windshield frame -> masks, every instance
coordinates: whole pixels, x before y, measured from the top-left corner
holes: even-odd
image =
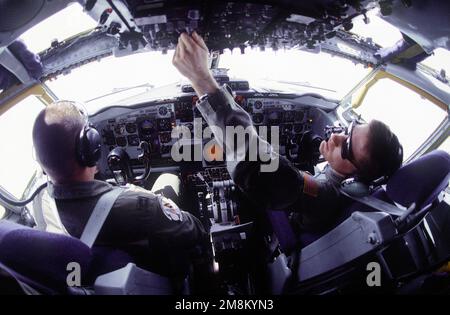
[[[407,163],[439,147],[447,138],[447,136],[450,132],[450,122],[449,118],[450,108],[450,94],[439,87],[431,80],[432,76],[430,72],[424,72],[422,68],[418,67],[414,70],[409,69],[398,65],[388,64],[376,67],[343,98],[340,103],[340,108],[339,117],[349,122],[355,117],[354,109],[361,105],[369,89],[382,79],[389,79],[394,81],[425,98],[434,106],[437,106],[446,112],[447,116],[443,120],[427,138],[403,163]],[[446,83],[445,85],[450,89],[450,83]],[[353,99],[356,95],[356,100]]]

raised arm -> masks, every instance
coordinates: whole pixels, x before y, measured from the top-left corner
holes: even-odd
[[[236,185],[254,201],[265,208],[276,209],[284,209],[295,203],[302,193],[304,180],[302,173],[292,166],[287,159],[279,155],[267,141],[259,137],[249,115],[235,102],[231,92],[227,90],[226,86],[219,87],[210,72],[207,65],[208,49],[203,40],[195,31],[192,36],[183,33],[180,37],[173,59],[174,66],[185,76],[190,80],[198,96],[209,95],[205,100],[198,102],[197,107],[213,132],[217,143],[225,148],[227,167]],[[247,137],[245,141],[237,141],[233,133],[241,132],[240,136]],[[248,160],[249,155],[257,158]],[[250,144],[257,144],[257,147]]]

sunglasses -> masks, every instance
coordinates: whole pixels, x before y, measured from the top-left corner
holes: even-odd
[[[336,133],[343,133],[348,136],[343,145],[342,144],[341,155],[342,158],[350,161],[354,166],[358,168],[353,155],[352,146],[353,130],[356,125],[360,125],[363,123],[358,119],[354,119],[348,127],[344,127],[328,126],[325,129],[325,138],[327,142],[331,136],[331,134]]]
[[[360,124],[361,123],[357,120],[353,120],[350,124],[345,133],[347,137],[341,149],[341,155],[342,159],[345,159],[350,161],[354,166],[358,168],[355,160],[353,154],[352,147],[353,131],[355,126]]]

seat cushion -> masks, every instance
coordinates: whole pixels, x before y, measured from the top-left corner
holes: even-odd
[[[422,156],[399,169],[389,180],[386,187],[386,192],[389,198],[403,206],[409,207],[414,201],[418,207],[424,207],[434,200],[438,195],[448,184],[450,177],[450,156],[446,151],[436,150]]]
[[[66,270],[69,263],[75,262],[80,265],[82,284],[85,278],[89,276],[92,257],[90,248],[76,238],[59,234],[44,232],[27,227],[5,220],[0,220],[0,261],[7,266],[16,272],[42,284],[50,287],[65,290],[67,276],[72,270]]]

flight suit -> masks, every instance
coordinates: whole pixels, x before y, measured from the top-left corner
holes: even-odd
[[[158,195],[135,185],[128,185],[116,200],[96,240],[95,245],[111,246],[117,248],[126,247],[130,244],[142,241],[148,242],[148,249],[153,261],[152,266],[157,270],[151,270],[169,276],[182,274],[186,270],[180,270],[186,267],[191,251],[198,245],[207,240],[207,233],[199,220],[189,213],[180,210],[176,204],[166,197]],[[55,199],[56,204],[61,221],[69,234],[79,239],[100,196],[114,188],[111,184],[103,181],[95,180],[93,181],[61,185],[49,183],[48,189],[49,195]]]
[[[278,154],[267,141],[259,136],[252,122],[250,115],[235,102],[229,87],[225,84],[219,90],[205,98],[201,97],[196,106],[208,124],[214,134],[216,142],[224,148],[227,168],[235,184],[262,210],[283,210],[292,211],[295,223],[303,230],[318,231],[329,228],[337,218],[345,200],[341,199],[338,188],[344,178],[328,167],[320,177],[314,177],[307,173],[300,171],[286,158]],[[236,137],[227,136],[226,126],[249,128],[249,135],[246,142],[236,145]],[[270,159],[264,162],[262,159],[250,160],[250,142],[257,141],[259,145],[259,151],[267,153]],[[276,171],[262,171],[262,166],[270,164],[278,165]]]

